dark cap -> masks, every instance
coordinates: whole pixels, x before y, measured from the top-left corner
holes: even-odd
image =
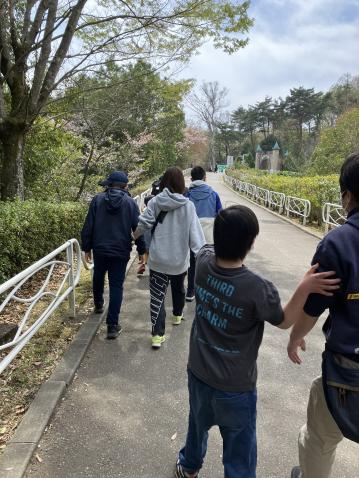
[[[99,182],[99,185],[104,186],[110,186],[111,184],[120,183],[127,184],[128,182],[128,178],[126,174],[124,172],[120,171],[115,171],[110,174],[105,180]]]

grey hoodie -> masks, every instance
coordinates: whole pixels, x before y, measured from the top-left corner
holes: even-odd
[[[147,208],[139,218],[138,231],[142,233],[153,228],[160,211],[166,211],[167,213],[162,223],[158,223],[152,238],[150,246],[148,264],[150,269],[159,272],[170,275],[178,275],[184,273],[189,268],[190,248],[196,255],[205,243],[203,232],[193,204],[189,199],[180,194],[170,192],[166,187],[162,192],[149,201]]]

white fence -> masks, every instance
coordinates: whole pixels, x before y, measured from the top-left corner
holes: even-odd
[[[285,199],[286,197],[284,193],[280,193],[275,191],[269,191],[268,198],[268,207],[272,209],[278,209],[279,215],[283,212],[285,204]]]
[[[345,211],[341,205],[330,203],[325,203],[322,209],[322,218],[325,225],[325,232],[327,233],[331,227],[338,227],[344,223],[346,219],[346,215]]]
[[[280,214],[285,212],[287,216],[294,215],[302,218],[304,226],[306,224],[311,212],[311,204],[308,200],[300,198],[289,196],[279,192],[268,190],[247,182],[241,181],[229,176],[224,173],[224,181],[240,193],[245,195],[250,199],[266,207],[277,209]]]
[[[224,171],[224,181],[231,187],[241,194],[245,195],[252,200],[257,202],[262,205],[271,209],[278,210],[279,214],[285,213],[287,216],[294,215],[302,218],[303,225],[306,225],[311,213],[311,204],[309,200],[291,196],[287,196],[283,193],[278,192],[265,189],[229,176]],[[346,219],[346,215],[344,210],[341,205],[330,203],[324,203],[322,210],[322,218],[325,225],[325,232],[327,233],[331,227],[338,227],[344,223]]]
[[[22,303],[25,309],[19,321],[15,335],[10,341],[0,346],[0,356],[6,355],[0,361],[0,373],[2,373],[5,369],[28,342],[31,338],[65,299],[69,299],[70,316],[75,317],[75,288],[79,281],[81,268],[81,250],[77,239],[71,239],[55,250],[0,286],[0,296],[2,300],[0,307],[0,314],[10,302]],[[21,293],[24,286],[32,277],[40,271],[47,271],[47,273],[36,293],[29,297],[22,297]],[[61,266],[62,276],[56,289],[52,290],[53,284],[52,280],[56,266]],[[46,300],[46,307],[37,312],[37,306],[43,299]],[[57,257],[62,253],[66,253],[66,260],[62,260]]]
[[[311,204],[309,200],[301,198],[290,196],[286,196],[285,201],[285,210],[288,217],[292,214],[303,218],[303,225],[305,225],[310,215],[311,208]]]

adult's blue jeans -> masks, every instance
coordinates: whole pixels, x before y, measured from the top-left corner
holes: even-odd
[[[185,471],[190,474],[196,474],[202,466],[207,449],[208,430],[215,425],[219,427],[223,442],[223,461],[225,478],[255,478],[256,474],[257,451],[256,438],[256,407],[257,395],[256,390],[247,392],[226,392],[215,389],[197,379],[192,372],[188,370],[188,381],[190,409],[188,431],[185,446],[180,450],[179,457],[180,463]]]
[[[109,288],[109,304],[106,322],[109,326],[114,325],[118,325],[119,317],[123,296],[123,285],[125,277],[127,264],[128,260],[121,258],[102,255],[94,253],[93,293],[95,306],[98,307],[102,307],[104,303],[103,297],[105,277],[106,273],[108,273]]]

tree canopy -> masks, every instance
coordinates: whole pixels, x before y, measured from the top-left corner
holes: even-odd
[[[85,0],[25,0],[21,2],[5,0],[0,2],[0,141],[2,148],[2,167],[1,198],[23,197],[23,154],[25,135],[53,95],[64,87],[68,80],[85,72],[94,72],[109,61],[126,63],[144,59],[160,65],[173,61],[186,61],[207,38],[213,39],[214,46],[231,53],[247,45],[248,38],[239,35],[247,32],[253,22],[248,16],[249,2],[227,1],[198,1],[194,0],[162,1],[154,0],[142,1],[102,0],[94,4]]]

